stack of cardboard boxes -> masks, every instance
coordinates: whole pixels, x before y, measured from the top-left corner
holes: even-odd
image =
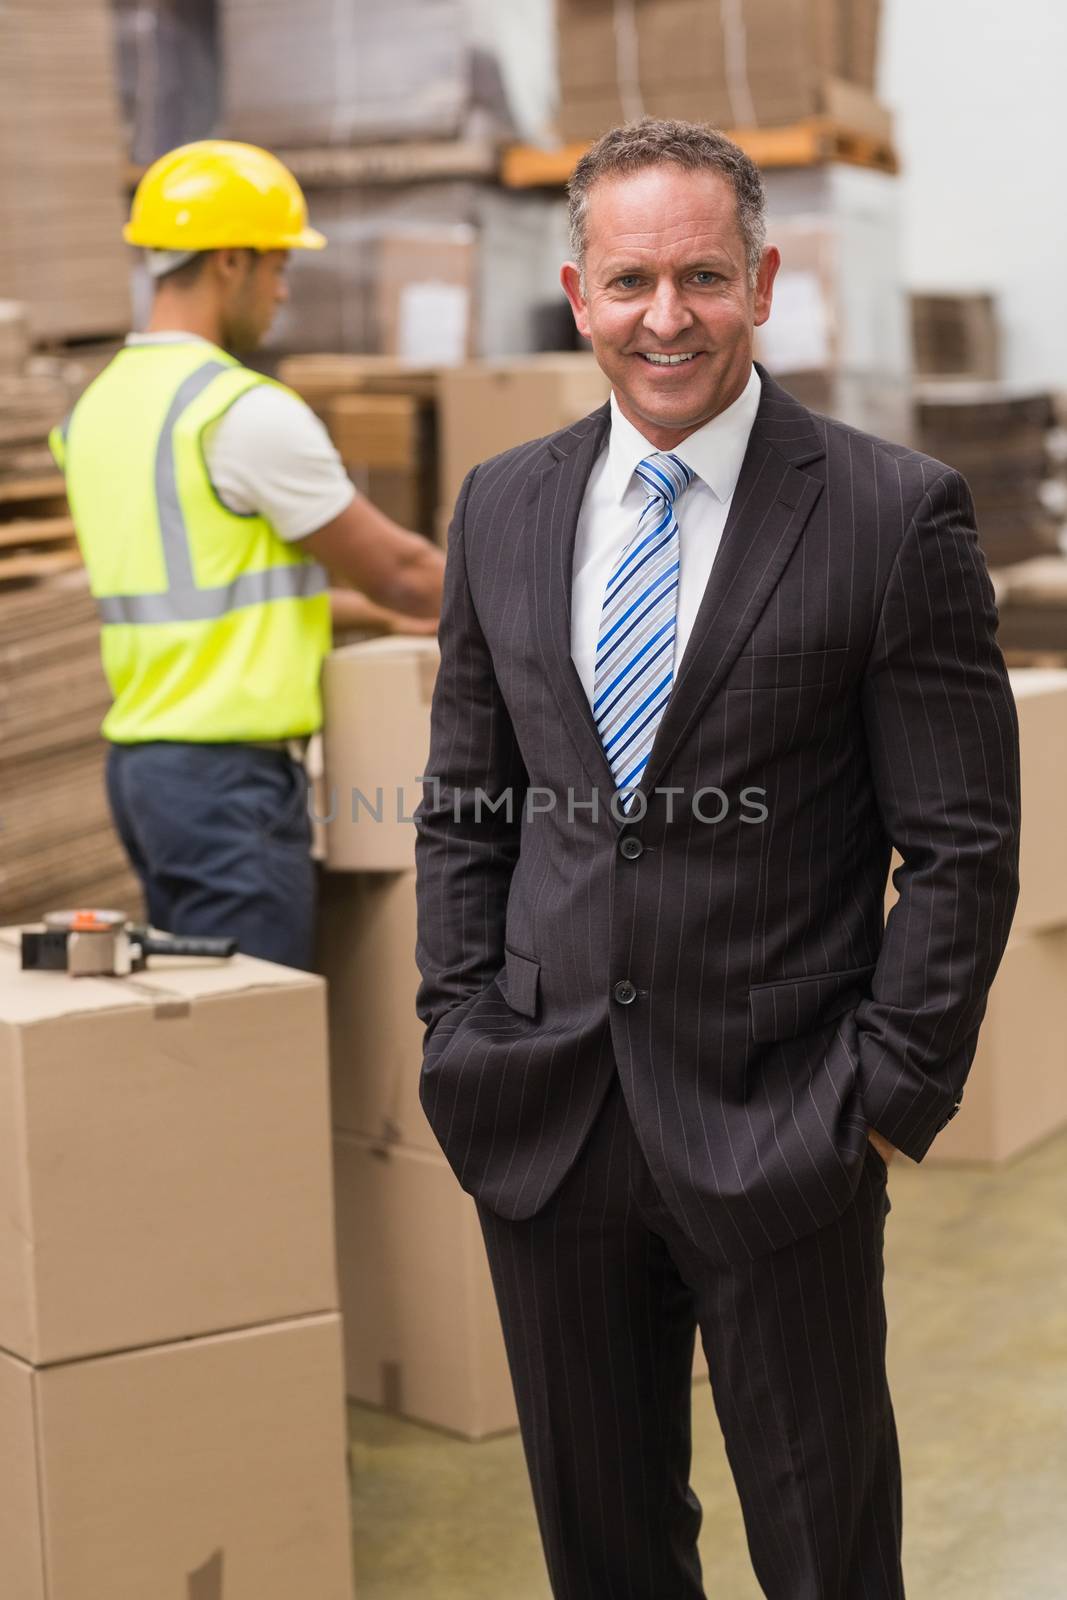
[[[592,140],[607,128],[645,114],[710,123],[727,128],[790,123],[816,114],[871,128],[880,135],[887,129],[886,116],[872,99],[879,0],[743,0],[739,5],[720,0],[559,0],[560,130],[568,142]]]
[[[569,426],[608,400],[609,384],[590,354],[563,352],[490,363],[466,363],[455,368],[411,366],[384,358],[321,355],[288,358],[279,365],[279,377],[304,396],[324,420],[345,463],[361,490],[403,525],[434,536],[443,542],[462,481],[471,467],[511,447]]]
[[[1064,397],[1051,393],[1023,393],[1000,382],[1001,329],[996,297],[985,293],[920,293],[911,296],[911,318],[922,448],[962,470],[974,495],[980,538],[992,568],[1000,617],[999,638],[1008,658],[1024,663],[1067,657],[1067,532],[1067,434]]]
[[[993,381],[1000,378],[1000,352],[1001,332],[996,297],[987,293],[913,293],[910,298],[914,364],[916,375],[921,378],[958,379],[973,381]]]
[[[414,1011],[417,986],[413,815],[429,745],[430,702],[438,659],[434,641],[393,639],[342,648],[328,659],[325,675],[325,784],[319,803],[329,822],[320,921],[320,968],[328,979],[337,1231],[348,1394],[353,1398],[474,1439],[515,1426],[516,1418],[497,1315],[476,1212],[436,1145],[417,1098],[423,1030]]]
[[[411,365],[385,357],[326,354],[286,357],[278,364],[277,378],[299,393],[324,421],[345,466],[359,489],[382,511],[404,527],[433,537],[437,524],[438,369]]]
[[[928,454],[957,468],[966,478],[974,498],[980,538],[990,566],[999,567],[1058,551],[1064,517],[1047,506],[1043,489],[1051,474],[1047,441],[1055,421],[1054,396],[1045,390],[1024,392],[1000,383],[925,382],[917,387],[917,417],[921,446]]]
[[[0,837],[0,922],[34,921],[46,910],[73,904],[101,905],[139,915],[142,895],[115,834],[108,811],[104,778],[106,748],[98,732],[110,699],[100,662],[99,621],[84,572],[73,572],[2,595],[3,626],[0,647],[0,793],[3,797]]]
[[[256,961],[157,963],[133,978],[99,979],[19,970],[17,930],[0,932],[0,1593],[21,1600],[131,1600],[174,1594],[254,1600],[352,1600],[340,1335],[332,1229],[323,993],[319,980]]]
[[[1067,671],[1020,670],[1010,674],[1019,716],[1022,775],[1023,825],[1020,864],[1020,896],[1009,943],[992,990],[976,1054],[959,1113],[938,1136],[928,1158],[932,1161],[1004,1161],[1067,1124],[1067,1034],[1054,1022],[1067,988],[1067,839],[1062,824],[1063,795],[1067,784]],[[896,904],[896,891],[890,884],[886,910]]]
[[[33,338],[65,339],[123,330],[129,321],[129,263],[122,237],[122,143],[116,99],[111,13],[107,0],[12,0],[0,9],[0,217],[0,296],[21,300],[26,305]]]

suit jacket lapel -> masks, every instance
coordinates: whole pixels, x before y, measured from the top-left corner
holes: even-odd
[[[587,482],[610,427],[610,407],[606,405],[548,442],[549,461],[531,479],[526,546],[532,626],[564,722],[591,781],[607,796],[613,792],[614,783],[587,697],[571,656],[571,595],[576,529]]]
[[[811,414],[759,369],[762,385],[760,405],[713,568],[641,784],[643,791],[650,792],[702,709],[724,680],[777,584],[822,489],[820,480],[799,470],[799,465],[824,455],[823,441]]]

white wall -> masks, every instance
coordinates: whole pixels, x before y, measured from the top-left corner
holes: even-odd
[[[897,139],[903,164],[904,262],[909,287],[920,289],[990,289],[999,293],[1004,335],[1004,376],[1015,382],[1067,386],[1067,0],[884,0],[880,93],[897,115]]]

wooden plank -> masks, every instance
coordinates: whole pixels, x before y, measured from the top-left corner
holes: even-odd
[[[8,522],[0,522],[0,549],[75,540],[74,524],[70,516],[34,519],[20,519]]]
[[[900,165],[892,143],[867,131],[853,129],[826,117],[813,117],[783,127],[756,127],[727,130],[727,134],[763,169],[794,168],[837,162],[871,168],[895,175]],[[561,187],[568,182],[580,157],[590,146],[586,144],[572,144],[552,151],[517,144],[504,150],[501,166],[501,181],[510,188]]]
[[[0,559],[0,585],[16,581],[46,577],[81,566],[81,556],[77,550],[67,550],[37,554],[16,556]]]
[[[34,500],[48,500],[65,498],[66,490],[64,477],[58,473],[28,475],[24,477],[0,478],[0,504],[11,504]]]
[[[499,169],[499,148],[492,140],[441,140],[283,150],[276,152],[301,184],[316,188],[399,183],[446,179],[496,179]]]
[[[589,144],[568,144],[557,150],[546,150],[523,145],[512,145],[503,152],[501,166],[501,180],[507,188],[561,187],[568,182],[579,160],[588,148]]]

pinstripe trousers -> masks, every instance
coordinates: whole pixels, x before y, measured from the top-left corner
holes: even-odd
[[[526,1456],[553,1593],[557,1600],[696,1600],[704,1594],[697,1542],[702,1510],[690,1487],[692,1367],[696,1329],[701,1333],[715,1404],[741,1505],[753,1568],[767,1600],[901,1600],[901,1484],[896,1432],[886,1377],[882,1247],[888,1203],[885,1164],[870,1146],[853,1200],[834,1222],[770,1254],[725,1268],[704,1260],[665,1207],[639,1146],[616,1078],[580,1157],[547,1207],[530,1219],[513,1223],[479,1206],[517,1401]]]

